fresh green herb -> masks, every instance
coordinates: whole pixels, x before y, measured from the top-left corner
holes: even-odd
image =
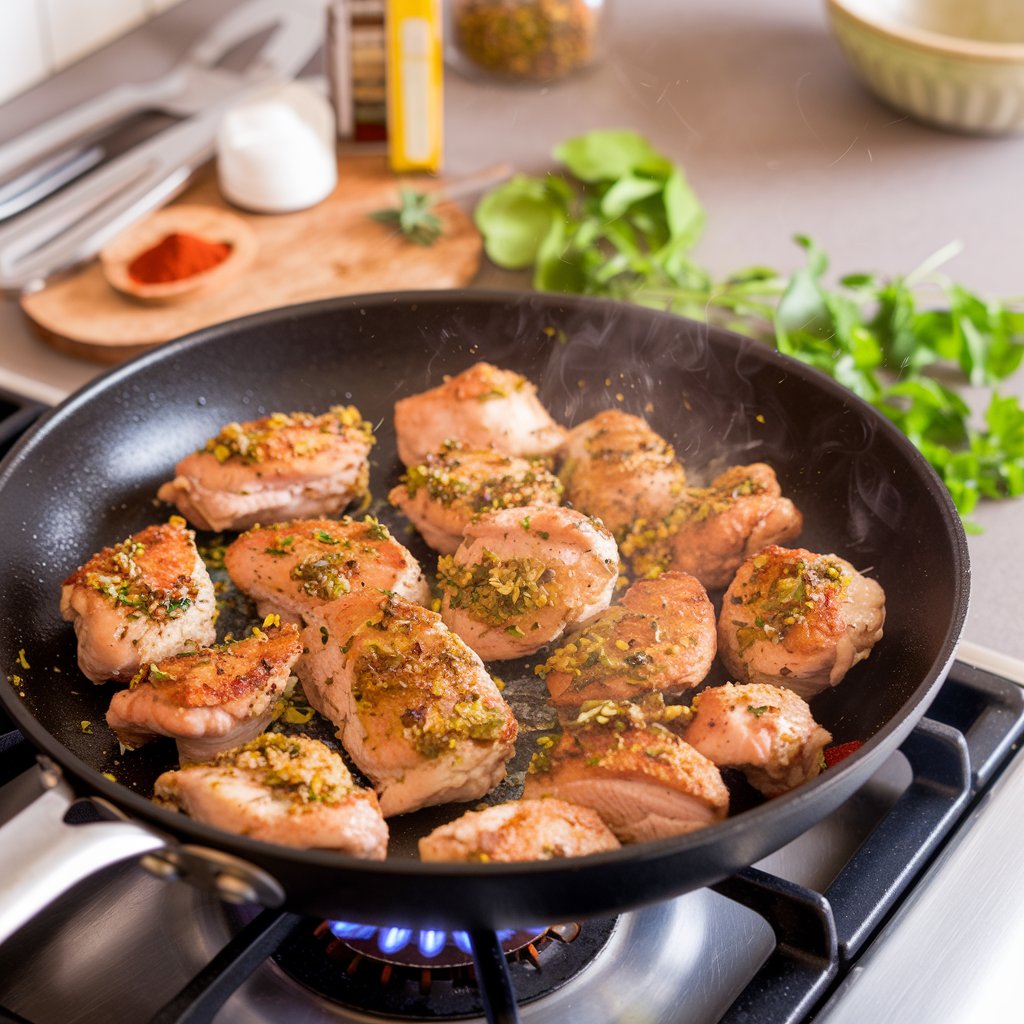
[[[149,677],[151,680],[159,682],[171,679],[171,675],[170,674],[159,669],[156,664],[150,664]]]
[[[368,214],[372,219],[381,223],[397,227],[407,240],[420,246],[432,246],[443,234],[443,223],[431,210],[435,202],[435,196],[402,186],[399,190],[399,203],[397,207],[378,210]]]
[[[318,529],[314,531],[314,538],[321,543],[329,545],[336,545],[341,543],[341,539],[324,530]]]
[[[294,535],[288,535],[281,538],[273,545],[265,548],[265,553],[280,557],[291,554],[295,539]]]
[[[780,351],[822,370],[881,411],[911,439],[943,479],[962,515],[969,516],[979,499],[1024,495],[1024,409],[1015,397],[1001,395],[995,387],[1017,370],[1024,355],[1024,308],[984,299],[938,273],[960,248],[947,245],[907,275],[891,278],[865,273],[845,275],[836,286],[827,285],[828,257],[808,237],[796,236],[807,263],[789,276],[755,265],[716,281],[692,256],[704,224],[705,212],[681,170],[635,132],[597,131],[566,141],[554,151],[567,172],[539,178],[519,175],[485,195],[474,213],[489,257],[503,268],[533,268],[533,285],[540,290],[608,296],[711,321],[774,344]],[[944,382],[952,369],[967,384],[990,391],[979,426],[972,423],[970,406]]]
[[[760,717],[765,713],[770,710],[769,706],[766,705],[762,706],[748,706],[747,710],[756,717]]]

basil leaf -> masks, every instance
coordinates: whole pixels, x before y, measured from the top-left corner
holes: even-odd
[[[553,222],[563,214],[562,204],[555,193],[541,180],[524,176],[517,176],[487,194],[477,206],[474,219],[485,240],[485,250],[489,258],[500,266],[510,269],[522,269],[530,266],[537,260],[541,245],[551,229]]]
[[[595,131],[560,144],[554,151],[554,157],[564,163],[572,174],[583,182],[615,181],[637,171],[664,177],[672,172],[672,164],[652,147],[643,136],[631,131]]]

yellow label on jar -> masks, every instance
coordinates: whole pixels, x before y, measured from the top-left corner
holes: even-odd
[[[441,0],[388,0],[386,11],[387,57],[387,107],[389,164],[394,171],[440,171],[443,149],[443,70],[441,16]]]

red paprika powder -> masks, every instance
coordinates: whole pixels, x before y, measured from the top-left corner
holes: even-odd
[[[211,242],[197,236],[181,232],[174,232],[166,236],[154,246],[136,256],[128,265],[128,273],[131,279],[140,284],[150,284],[176,282],[211,269],[225,260],[233,249],[230,243]]]

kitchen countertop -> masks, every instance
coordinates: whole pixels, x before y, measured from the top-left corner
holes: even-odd
[[[980,138],[946,133],[919,124],[875,100],[858,81],[828,30],[823,2],[735,0],[726,6],[715,0],[619,0],[610,53],[599,67],[551,87],[487,85],[449,73],[445,83],[446,173],[457,177],[502,159],[529,173],[551,167],[550,149],[567,137],[595,128],[634,128],[683,166],[709,217],[697,257],[719,274],[755,263],[792,271],[803,262],[792,236],[808,234],[831,255],[835,274],[864,270],[904,274],[947,243],[957,239],[965,248],[947,269],[960,282],[994,298],[1021,294],[1020,249],[1024,235],[1020,199],[1020,169],[1024,162],[1024,138]],[[170,69],[191,38],[233,5],[231,0],[190,0],[0,109],[0,142],[121,80],[143,81]],[[1024,606],[1024,503],[1009,501],[982,505],[973,518],[984,532],[970,537],[974,594],[966,638],[1024,659],[1024,632],[1018,625],[1018,609]],[[0,303],[0,383],[51,403],[84,384],[104,368],[56,353],[34,338],[14,301]],[[474,283],[486,287],[518,287],[522,277],[485,266]],[[1024,397],[1024,371],[1002,389]]]

